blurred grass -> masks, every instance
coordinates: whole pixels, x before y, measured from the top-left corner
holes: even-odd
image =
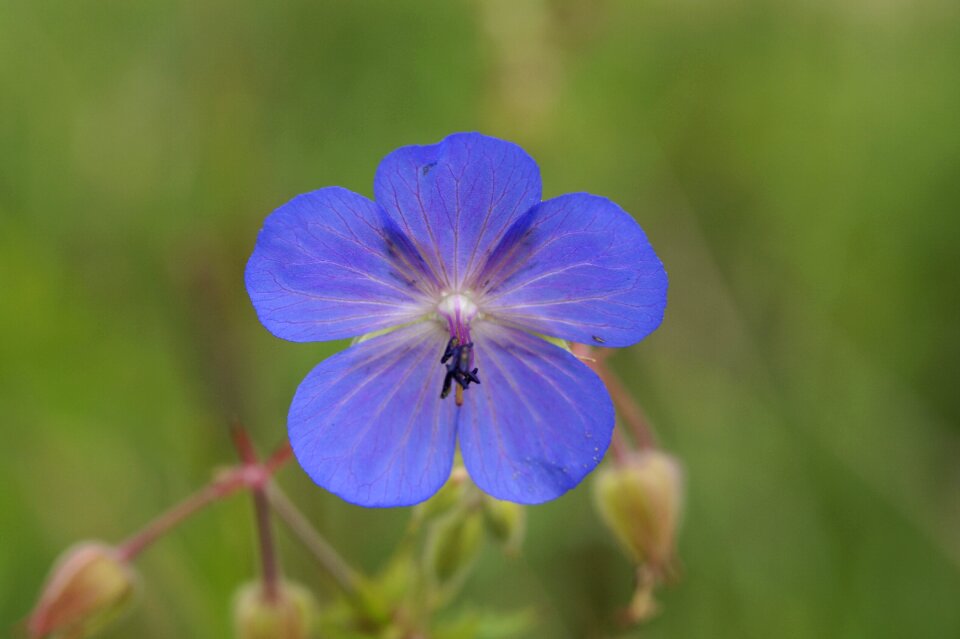
[[[689,473],[689,505],[681,545],[685,579],[664,595],[665,611],[651,626],[623,636],[669,637],[960,636],[960,413],[956,275],[960,270],[960,81],[960,5],[950,1],[620,0],[364,2],[5,1],[0,3],[0,403],[4,449],[0,475],[0,628],[23,618],[54,555],[78,538],[120,539],[232,459],[225,426],[234,415],[246,421],[265,449],[282,439],[288,399],[308,368],[342,345],[294,345],[275,340],[259,326],[242,289],[242,269],[264,215],[296,193],[335,183],[369,195],[377,160],[398,145],[432,142],[455,130],[481,130],[522,144],[541,163],[547,196],[583,189],[609,196],[637,215],[671,273],[671,300],[665,325],[652,338],[613,360],[656,421],[664,443],[684,459]],[[504,560],[492,550],[463,597],[474,607],[534,605],[542,614],[541,637],[615,637],[614,611],[629,598],[630,572],[592,513],[587,489],[530,511],[530,542],[520,560]],[[230,593],[256,571],[248,503],[240,498],[204,514],[145,556],[143,605],[109,637],[227,636]],[[405,512],[366,511],[339,503],[289,469],[281,480],[349,559],[371,571],[386,556],[405,519]],[[296,545],[283,545],[290,573],[322,590],[324,586]]]

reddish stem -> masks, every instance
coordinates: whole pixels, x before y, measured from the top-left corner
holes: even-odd
[[[630,448],[628,442],[624,439],[620,428],[614,427],[611,443],[611,449],[614,457],[614,461],[620,464],[626,461],[629,455]]]
[[[647,418],[639,404],[632,396],[618,376],[607,366],[605,361],[596,361],[596,369],[599,375],[604,382],[615,404],[619,409],[621,418],[630,428],[639,449],[656,448],[656,440]]]
[[[270,508],[264,488],[265,482],[251,486],[251,491],[254,507],[258,536],[261,562],[263,589],[264,598],[268,601],[275,601],[278,595],[280,575],[280,569],[278,564],[270,521]],[[239,424],[234,424],[231,429],[232,438],[241,460],[247,469],[265,470],[260,464],[252,441],[247,431]]]
[[[293,457],[288,444],[275,451],[266,464],[251,468],[246,466],[234,467],[221,472],[205,486],[151,521],[143,528],[118,545],[117,556],[121,561],[129,561],[133,559],[158,539],[192,515],[213,502],[223,499],[242,489],[263,485],[267,479]]]
[[[608,352],[598,352],[586,345],[574,344],[573,353],[578,357],[600,377],[607,389],[617,409],[618,416],[629,428],[639,449],[656,448],[656,440],[648,420],[639,404],[632,396],[618,376],[610,368],[606,363]],[[618,453],[618,447],[621,453],[628,447],[621,434],[615,429],[613,442],[614,452],[618,460],[622,459]]]
[[[268,476],[272,476],[280,468],[293,458],[293,452],[289,442],[285,442],[279,447],[267,458],[266,462],[262,465],[264,470]]]

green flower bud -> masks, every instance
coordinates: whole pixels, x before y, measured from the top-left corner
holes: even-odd
[[[637,564],[647,563],[658,572],[667,571],[673,559],[675,539],[681,515],[683,498],[683,476],[681,467],[675,458],[661,451],[643,450],[630,456],[626,462],[601,469],[594,483],[595,504],[606,525],[611,529],[625,551]]]
[[[58,559],[48,577],[39,600],[27,623],[29,635],[34,638],[58,635],[78,638],[88,636],[110,623],[125,609],[131,600],[136,588],[136,577],[130,566],[118,557],[114,548],[98,542],[83,542],[69,549]]]
[[[314,599],[308,590],[298,585],[288,582],[280,582],[274,599],[267,598],[261,582],[255,582],[243,586],[238,592],[234,601],[234,623],[238,639],[303,639],[309,636],[315,609]]]
[[[482,502],[483,519],[487,530],[491,537],[501,544],[508,554],[518,554],[524,537],[526,524],[526,512],[523,506],[512,502],[499,500],[484,494]]]
[[[482,548],[483,536],[483,517],[475,510],[456,510],[432,524],[428,538],[426,553],[427,571],[441,584],[448,582],[464,573],[473,563]]]

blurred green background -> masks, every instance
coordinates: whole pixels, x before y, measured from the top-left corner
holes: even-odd
[[[529,512],[529,535],[523,556],[509,560],[491,547],[460,601],[478,610],[533,606],[540,614],[539,637],[956,637],[960,635],[960,345],[957,334],[960,261],[960,4],[953,0],[630,0],[450,1],[0,0],[0,628],[8,628],[26,615],[54,556],[77,539],[118,540],[235,459],[225,429],[232,416],[244,420],[264,450],[283,440],[288,401],[307,370],[344,344],[300,345],[278,341],[258,324],[243,289],[242,270],[264,216],[295,193],[338,184],[370,196],[374,169],[382,155],[403,144],[435,142],[452,131],[477,130],[521,143],[541,164],[546,197],[580,189],[612,197],[640,220],[671,274],[671,297],[664,326],[648,340],[611,360],[653,418],[663,444],[685,461],[689,497],[680,544],[684,579],[663,593],[664,613],[641,630],[620,631],[613,620],[630,595],[631,571],[593,512],[587,487]],[[230,596],[257,571],[249,499],[238,497],[203,513],[143,557],[141,606],[105,637],[227,637]],[[373,571],[398,539],[408,512],[362,510],[337,501],[289,467],[279,479],[350,562]],[[330,591],[300,548],[279,533],[288,573],[323,593]]]

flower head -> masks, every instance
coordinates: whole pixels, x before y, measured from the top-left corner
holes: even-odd
[[[317,484],[353,503],[370,506],[410,505],[431,497],[449,476],[458,440],[465,466],[478,487],[498,499],[535,504],[556,498],[579,483],[599,462],[609,444],[614,422],[613,405],[599,378],[556,341],[572,341],[616,348],[638,342],[660,325],[666,303],[667,275],[639,225],[614,202],[580,192],[542,201],[538,165],[518,145],[472,133],[452,135],[435,145],[402,147],[385,157],[375,175],[373,201],[341,188],[329,187],[296,197],[267,217],[246,270],[246,285],[260,320],[276,336],[301,343],[364,336],[351,347],[319,364],[298,387],[288,418],[289,438],[300,464]]]

